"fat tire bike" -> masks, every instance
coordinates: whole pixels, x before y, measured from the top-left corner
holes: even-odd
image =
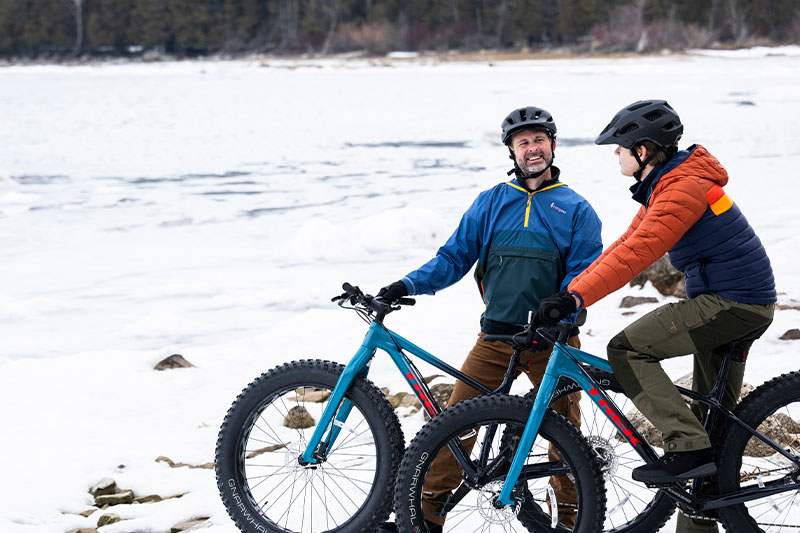
[[[503,381],[497,389],[490,389],[385,327],[383,321],[388,314],[414,302],[412,298],[402,298],[396,302],[384,302],[345,282],[344,293],[333,298],[342,308],[354,310],[370,325],[362,344],[347,366],[324,360],[300,360],[278,366],[256,378],[237,397],[227,412],[219,432],[215,455],[216,480],[223,503],[238,528],[244,532],[374,532],[392,513],[393,487],[404,451],[405,442],[398,418],[385,396],[368,378],[371,361],[379,349],[388,354],[428,415],[433,418],[442,411],[421,374],[408,355],[412,355],[487,395],[508,392],[519,369],[519,352],[512,356]]]
[[[532,531],[589,531],[598,526],[593,523],[570,525],[553,519],[560,510],[547,486],[534,491],[530,486],[534,481],[543,486],[548,477],[557,474],[562,466],[557,460],[529,467],[530,457],[549,453],[538,441],[550,437],[550,446],[568,446],[547,432],[555,415],[547,407],[552,398],[575,388],[582,389],[593,405],[615,429],[620,442],[638,456],[642,464],[659,459],[654,449],[637,431],[606,390],[620,389],[607,361],[564,344],[572,325],[564,322],[549,331],[541,329],[537,332],[555,343],[542,383],[517,405],[524,415],[506,413],[511,398],[500,395],[468,400],[451,407],[424,426],[410,443],[400,468],[395,490],[395,511],[400,532],[429,532],[428,523],[437,521],[435,515],[448,516],[443,531],[484,531],[473,527],[489,507],[476,502],[490,501],[498,531],[525,531],[517,523]],[[721,404],[730,362],[745,360],[750,342],[761,334],[761,330],[724,345],[717,381],[708,395],[677,387],[683,396],[708,408],[704,423],[715,444],[715,461],[720,472],[717,477],[648,487],[657,492],[641,516],[628,519],[620,528],[627,531],[654,532],[663,526],[677,505],[686,515],[718,519],[728,532],[738,533],[800,531],[800,372],[787,373],[767,381],[745,397],[731,412]],[[446,447],[454,455],[460,467],[461,484],[447,498],[425,504],[423,492],[432,457]],[[609,444],[590,440],[588,453],[600,463],[600,470],[574,469],[574,483],[582,490],[591,485],[606,486],[610,493],[616,488],[606,478],[620,456]],[[476,447],[468,454],[462,445],[462,436],[476,432]],[[484,339],[519,345],[522,336],[488,336]],[[614,530],[605,519],[601,529]]]

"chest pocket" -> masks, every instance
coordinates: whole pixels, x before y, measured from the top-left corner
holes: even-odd
[[[527,323],[528,311],[538,308],[539,300],[558,292],[564,275],[559,253],[555,250],[514,247],[496,247],[490,251],[486,264],[486,271],[483,281],[484,297],[487,304],[485,316],[492,320],[515,324]]]

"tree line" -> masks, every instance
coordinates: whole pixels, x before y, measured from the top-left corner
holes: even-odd
[[[181,56],[251,53],[306,53],[321,54],[361,51],[379,54],[394,50],[432,51],[569,47],[578,52],[640,52],[720,45],[795,43],[800,42],[800,1],[796,0],[127,0],[0,0],[0,58],[59,58],[101,55],[167,54]]]

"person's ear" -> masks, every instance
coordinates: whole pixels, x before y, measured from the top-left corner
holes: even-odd
[[[647,150],[646,146],[642,145],[639,145],[636,149],[638,154],[641,161],[645,161],[647,158]]]

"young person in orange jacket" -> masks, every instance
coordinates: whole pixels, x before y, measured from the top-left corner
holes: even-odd
[[[674,267],[685,274],[687,299],[661,306],[629,325],[608,343],[607,352],[612,369],[632,402],[662,432],[665,453],[659,461],[633,470],[633,479],[649,483],[669,483],[716,474],[710,438],[700,421],[705,412],[695,404],[691,411],[659,363],[665,359],[694,353],[693,390],[706,394],[714,384],[721,360],[721,347],[731,340],[759,337],[772,321],[776,294],[771,265],[765,250],[746,218],[724,191],[729,176],[718,160],[699,144],[679,152],[677,145],[684,128],[676,111],[665,100],[644,100],[624,107],[600,134],[594,143],[618,145],[614,152],[619,159],[621,174],[637,179],[631,190],[634,200],[642,204],[626,232],[602,253],[588,268],[573,279],[566,289],[541,301],[533,322],[549,322],[591,305],[624,285],[667,252]],[[732,363],[722,404],[731,409],[739,398],[745,362]],[[716,523],[680,516],[677,529],[684,531],[716,531]]]

